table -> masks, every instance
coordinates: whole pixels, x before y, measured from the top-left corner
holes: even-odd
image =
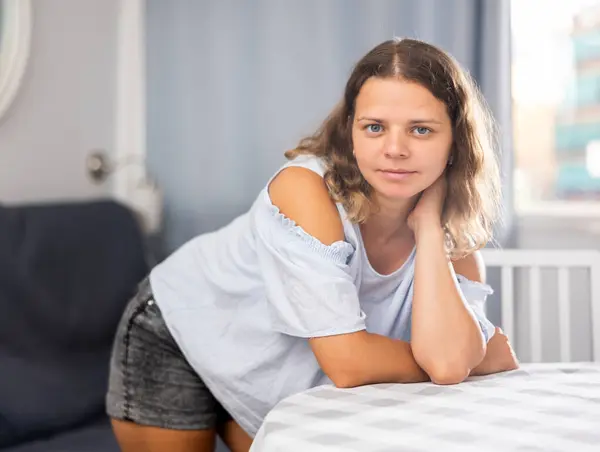
[[[600,451],[600,363],[554,363],[522,365],[518,370],[482,377],[472,377],[459,385],[440,386],[429,383],[407,384],[381,384],[341,390],[332,386],[321,386],[285,399],[268,414],[253,443],[251,452],[345,452],[354,451],[375,452],[472,451],[476,452],[509,451],[566,451],[571,452]]]

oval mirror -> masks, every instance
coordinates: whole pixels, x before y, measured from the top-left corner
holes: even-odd
[[[29,56],[32,24],[31,5],[31,0],[0,0],[0,121],[3,118],[16,96],[22,81]]]

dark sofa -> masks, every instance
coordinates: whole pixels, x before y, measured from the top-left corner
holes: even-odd
[[[18,206],[0,206],[0,449],[15,452],[118,452],[104,409],[104,400],[108,377],[108,365],[113,336],[123,308],[148,270],[145,241],[135,217],[130,210],[113,201]]]

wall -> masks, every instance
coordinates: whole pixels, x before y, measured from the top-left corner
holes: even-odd
[[[0,202],[10,203],[66,199],[92,198],[109,194],[110,183],[96,186],[87,179],[84,169],[85,156],[91,149],[102,148],[111,153],[114,145],[115,68],[116,64],[118,0],[46,0],[33,2],[33,29],[31,54],[23,85],[7,117],[0,119]]]

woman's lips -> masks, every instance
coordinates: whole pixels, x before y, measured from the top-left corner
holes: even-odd
[[[382,175],[387,178],[393,180],[404,180],[417,173],[415,171],[399,170],[381,170]]]

